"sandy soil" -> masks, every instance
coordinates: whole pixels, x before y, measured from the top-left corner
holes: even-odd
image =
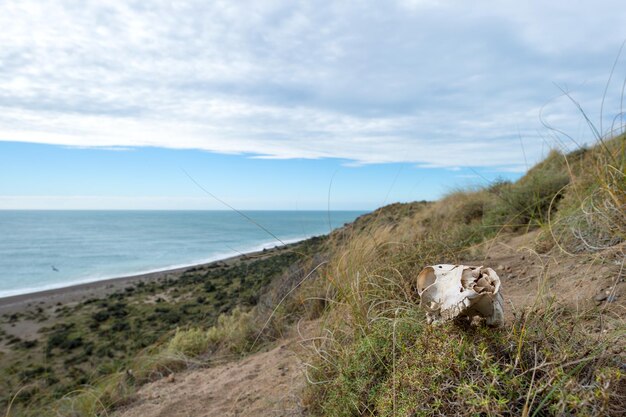
[[[575,256],[559,256],[538,254],[532,249],[534,240],[538,238],[538,230],[524,235],[499,240],[488,246],[484,258],[474,262],[474,264],[489,266],[495,269],[502,281],[502,292],[506,303],[505,310],[506,318],[512,318],[513,313],[533,304],[539,298],[536,296],[554,297],[560,302],[583,309],[594,305],[604,305],[604,308],[615,308],[619,310],[625,305],[626,281],[626,267],[624,263],[623,248],[613,248],[597,254],[582,254]]]
[[[210,368],[192,370],[168,377],[147,385],[139,390],[136,401],[113,415],[116,417],[221,417],[244,416],[291,417],[304,416],[305,410],[300,401],[300,393],[305,383],[302,364],[299,355],[299,336],[288,338],[270,351],[258,353],[236,362]],[[308,323],[308,328],[316,327]]]
[[[258,416],[302,416],[307,414],[300,402],[301,391],[305,384],[302,362],[297,355],[300,337],[294,336],[286,340],[279,346],[267,352],[256,354],[237,362],[208,369],[191,370],[144,386],[138,393],[137,401],[116,413],[115,417],[179,417]],[[610,260],[601,264],[597,255],[582,255],[574,257],[556,257],[536,254],[531,248],[538,234],[534,232],[525,235],[501,239],[487,246],[484,257],[468,264],[483,265],[495,268],[502,280],[506,315],[510,321],[514,313],[533,303],[538,294],[555,295],[557,299],[578,306],[602,305],[619,314],[624,309],[625,275],[623,268],[623,254],[618,247],[615,253],[603,253],[602,258]],[[314,334],[315,323],[308,323],[305,333]]]

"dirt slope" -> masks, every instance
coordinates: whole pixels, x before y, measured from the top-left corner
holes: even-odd
[[[179,417],[196,416],[200,417],[237,416],[302,416],[302,410],[298,395],[304,383],[302,375],[301,364],[294,351],[295,338],[286,341],[277,347],[267,352],[257,353],[237,362],[206,369],[197,369],[174,375],[144,386],[139,392],[137,400],[125,409],[119,410],[116,417]]]
[[[623,295],[626,290],[624,262],[624,246],[614,247],[595,254],[580,254],[571,256],[560,253],[538,254],[533,248],[538,237],[538,230],[519,236],[514,236],[496,240],[487,244],[484,258],[474,261],[474,264],[489,266],[495,269],[502,281],[502,290],[505,301],[505,315],[509,320],[515,311],[520,311],[525,307],[531,305],[537,300],[537,296],[553,297],[560,302],[576,307],[581,310],[598,305],[607,313],[623,314],[626,303]],[[605,321],[605,325],[610,326],[614,324],[610,319]]]
[[[300,393],[305,384],[302,361],[298,358],[300,336],[293,336],[269,351],[252,355],[240,361],[208,369],[192,370],[144,386],[139,392],[137,401],[116,413],[117,417],[155,417],[280,416],[302,416],[307,414],[300,401]],[[533,303],[537,294],[554,295],[557,299],[582,308],[594,305],[600,305],[607,310],[607,316],[620,317],[624,311],[624,291],[623,248],[615,248],[601,255],[557,256],[540,255],[531,249],[538,235],[534,233],[500,239],[487,245],[484,257],[467,264],[485,265],[495,268],[502,280],[506,315],[510,319],[514,311],[519,311]],[[308,323],[305,333],[312,334],[316,323]],[[611,326],[611,321],[607,320],[603,326]],[[603,329],[589,329],[599,331]]]

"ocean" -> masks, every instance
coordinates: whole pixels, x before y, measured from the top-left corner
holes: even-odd
[[[0,297],[22,294],[106,279],[174,268],[207,262],[247,252],[281,245],[271,235],[236,212],[230,211],[0,211]],[[246,211],[245,214],[270,231],[286,244],[309,237],[328,233],[332,229],[352,221],[364,212],[350,211]]]

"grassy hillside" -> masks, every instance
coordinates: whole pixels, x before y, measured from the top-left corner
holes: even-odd
[[[306,404],[313,415],[344,416],[516,415],[529,416],[562,415],[624,415],[625,405],[623,300],[615,298],[617,285],[623,280],[624,247],[626,239],[626,141],[622,135],[595,147],[565,155],[555,151],[517,182],[496,182],[481,189],[453,193],[439,201],[389,205],[360,218],[324,239],[317,239],[265,261],[247,262],[234,269],[190,271],[177,281],[160,284],[164,288],[133,288],[104,300],[90,300],[73,308],[61,326],[45,330],[46,341],[41,345],[19,347],[53,359],[53,365],[37,365],[36,355],[24,354],[10,373],[5,405],[13,401],[8,415],[104,415],[131,400],[140,385],[185,367],[203,366],[253,352],[281,335],[281,331],[302,318],[319,320],[321,335],[308,343]],[[490,265],[491,248],[503,239],[529,233],[534,237],[528,252],[538,260],[540,273],[533,277],[533,301],[525,305],[507,306],[507,324],[498,330],[457,322],[435,327],[426,325],[414,286],[417,274],[426,265],[442,262]],[[549,290],[545,282],[559,280],[547,266],[550,261],[560,264],[565,258],[580,266],[576,283],[602,265],[615,279],[611,301],[577,303]],[[29,384],[15,375],[29,369],[36,373]],[[85,362],[92,373],[69,374],[69,369],[80,369]],[[50,391],[49,375],[54,375],[61,389]],[[168,296],[151,304],[144,301],[164,291]],[[515,282],[510,274],[504,286]]]
[[[326,281],[317,283],[330,300],[323,317],[324,336],[312,344],[308,367],[308,403],[315,415],[352,416],[520,415],[525,416],[564,415],[616,416],[625,413],[624,340],[623,303],[597,305],[590,299],[583,303],[540,288],[533,302],[525,306],[509,306],[507,325],[497,330],[455,322],[436,327],[426,325],[423,312],[418,309],[414,285],[417,273],[427,264],[444,263],[489,264],[489,248],[503,237],[538,229],[531,252],[541,259],[561,260],[577,256],[589,263],[586,279],[594,266],[610,265],[616,287],[623,280],[626,225],[625,141],[623,136],[595,148],[566,155],[554,152],[515,183],[500,182],[476,191],[454,193],[435,203],[391,206],[375,212],[369,224],[357,227],[341,240],[326,271]],[[538,288],[553,279],[547,267],[538,281]],[[576,271],[572,271],[571,281],[574,285]]]

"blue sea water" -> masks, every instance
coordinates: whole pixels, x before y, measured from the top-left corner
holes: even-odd
[[[223,258],[241,253],[281,245],[272,236],[234,211],[0,211],[0,297],[26,293],[105,279],[185,266]],[[245,213],[286,243],[322,234],[353,220],[363,213],[354,211],[246,211]]]

